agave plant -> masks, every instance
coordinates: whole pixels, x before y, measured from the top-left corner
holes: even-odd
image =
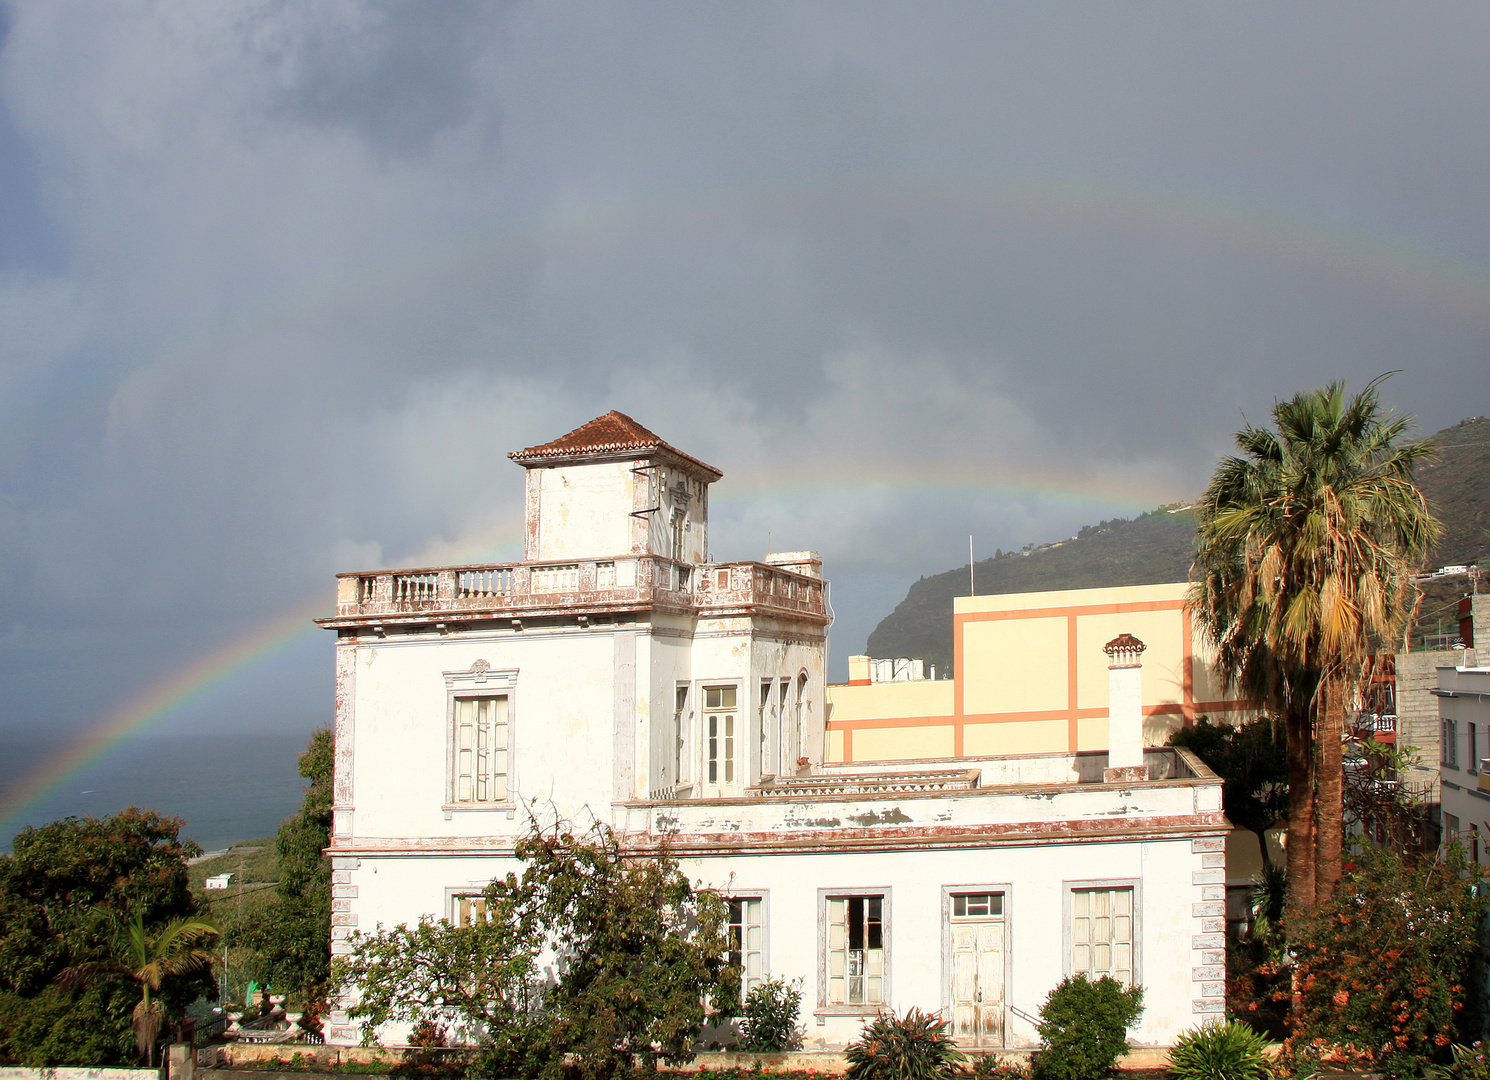
[[[1172,1080],[1269,1080],[1272,1074],[1266,1051],[1266,1039],[1244,1023],[1233,1022],[1208,1024],[1192,1030],[1181,1037],[1170,1054],[1169,1074]]]
[[[949,1024],[937,1013],[926,1013],[912,1007],[903,1017],[897,1017],[893,1011],[879,1014],[864,1026],[858,1040],[847,1048],[848,1080],[947,1080],[957,1074],[959,1064],[965,1060],[948,1032]]]

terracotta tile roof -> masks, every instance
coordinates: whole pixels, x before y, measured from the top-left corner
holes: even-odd
[[[723,475],[719,470],[671,446],[654,433],[623,413],[613,410],[552,441],[510,453],[509,458],[523,465],[599,457],[634,457],[650,452],[661,452],[697,466],[717,479]]]

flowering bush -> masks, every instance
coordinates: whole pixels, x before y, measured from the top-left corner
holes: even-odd
[[[1323,1061],[1395,1075],[1417,1074],[1425,1062],[1449,1060],[1451,1044],[1478,1030],[1479,1002],[1473,970],[1479,958],[1478,930],[1488,901],[1469,880],[1463,851],[1454,843],[1434,857],[1410,864],[1389,850],[1357,853],[1331,899],[1290,929],[1296,961],[1300,1006],[1288,1052],[1297,1061]]]

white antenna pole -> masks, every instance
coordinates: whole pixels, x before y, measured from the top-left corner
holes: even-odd
[[[970,583],[970,595],[976,596],[974,558],[974,554],[973,535],[969,535],[969,561]]]

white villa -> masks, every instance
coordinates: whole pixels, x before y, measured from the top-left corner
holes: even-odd
[[[1069,972],[1105,973],[1144,985],[1146,1009],[1132,1041],[1160,1047],[1224,1008],[1224,820],[1219,779],[1188,752],[1142,746],[1139,640],[1124,633],[1106,645],[1112,701],[1105,747],[1075,752],[825,762],[825,643],[829,619],[819,558],[812,552],[769,555],[763,562],[709,560],[708,489],[722,474],[615,411],[552,442],[509,455],[526,470],[526,556],[521,563],[350,573],[339,577],[336,615],[320,622],[337,633],[332,948],[345,953],[352,930],[413,921],[426,912],[460,920],[489,879],[518,867],[511,854],[534,801],[572,819],[608,821],[631,851],[647,854],[664,839],[690,876],[728,896],[748,982],[770,974],[802,979],[807,1046],[839,1047],[856,1038],[863,1018],[883,1009],[942,1009],[968,1046],[1024,1048],[1039,1043],[1031,1021],[1053,985]],[[356,1043],[359,1031],[334,1012],[328,1042]]]

